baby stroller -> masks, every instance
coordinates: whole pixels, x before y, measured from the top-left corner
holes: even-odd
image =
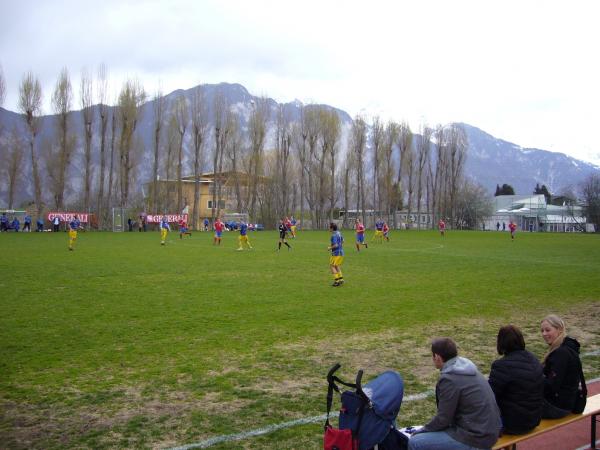
[[[390,370],[383,373],[363,387],[361,383],[363,371],[359,370],[354,384],[345,382],[333,374],[341,367],[339,363],[331,368],[327,376],[328,385],[327,402],[327,416],[325,427],[324,450],[406,450],[408,445],[408,438],[395,428],[395,421],[400,409],[403,397],[403,378],[396,372]],[[341,393],[341,406],[339,417],[339,430],[334,429],[329,422],[329,414],[331,409],[333,397],[333,391],[340,393],[337,383],[355,390],[348,390]]]

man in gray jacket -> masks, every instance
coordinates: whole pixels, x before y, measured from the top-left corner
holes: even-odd
[[[498,439],[501,426],[500,414],[496,403],[494,394],[487,381],[470,360],[457,356],[457,346],[451,338],[439,338],[432,341],[431,349],[434,366],[440,370],[440,377],[436,386],[437,415],[417,433],[412,436],[409,442],[409,450],[445,450],[490,449]]]

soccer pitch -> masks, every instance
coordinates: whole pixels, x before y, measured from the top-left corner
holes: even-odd
[[[428,349],[431,337],[445,335],[456,338],[462,355],[471,358],[485,374],[494,360],[497,328],[510,322],[523,329],[528,349],[541,358],[545,350],[539,331],[539,319],[551,312],[565,317],[569,333],[581,341],[586,378],[600,377],[600,236],[585,234],[518,233],[514,243],[506,232],[448,232],[445,238],[432,231],[391,232],[391,243],[371,243],[357,254],[352,231],[345,230],[344,286],[333,289],[328,268],[329,232],[300,232],[297,239],[288,241],[294,249],[277,251],[277,232],[250,232],[251,251],[237,251],[237,233],[225,233],[221,247],[212,246],[212,233],[195,232],[183,240],[173,231],[163,247],[158,233],[80,233],[75,252],[67,252],[67,233],[1,233],[0,372],[0,448],[167,448],[221,438],[211,449],[321,449],[322,421],[286,427],[259,436],[236,439],[231,436],[325,413],[326,372],[336,362],[343,364],[339,375],[351,382],[358,369],[364,369],[366,381],[387,369],[398,370],[405,380],[405,396],[430,393],[437,378]],[[434,398],[423,394],[424,399],[404,401],[399,417],[399,425],[421,423],[435,411]]]

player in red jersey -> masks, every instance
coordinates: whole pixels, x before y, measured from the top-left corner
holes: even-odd
[[[511,237],[511,240],[514,241],[516,229],[517,229],[517,225],[511,220],[509,224],[509,228]]]
[[[367,247],[368,249],[368,245],[364,238],[365,228],[365,227],[361,222],[359,218],[358,219],[357,217],[355,226],[356,234],[356,245],[357,251],[360,251],[360,245],[364,245],[366,249]]]
[[[213,245],[221,245],[222,233],[225,227],[224,223],[222,222],[221,221],[219,217],[217,217],[214,223],[214,226],[215,232]]]
[[[388,243],[389,241],[389,229],[390,229],[387,223],[388,222],[384,222],[383,227],[383,237]]]
[[[440,219],[438,223],[438,228],[442,237],[446,236],[445,235],[446,224],[445,223],[443,219]]]
[[[183,219],[182,219],[178,222],[179,228],[180,239],[184,238],[183,237],[183,235],[187,235],[191,237],[191,232],[189,232],[186,221]]]

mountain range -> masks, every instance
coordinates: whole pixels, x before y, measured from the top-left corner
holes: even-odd
[[[471,125],[462,123],[469,142],[465,167],[465,175],[483,186],[493,195],[496,185],[510,184],[517,194],[531,194],[537,183],[546,185],[551,193],[558,194],[568,191],[577,191],[577,185],[593,172],[600,173],[600,167],[563,154],[535,148],[524,148],[518,145],[495,137]],[[258,98],[252,95],[240,84],[221,83],[202,85],[206,103],[209,107],[209,117],[213,117],[210,110],[216,93],[220,92],[231,107],[238,112],[244,127]],[[142,106],[141,117],[138,127],[138,134],[142,140],[145,150],[138,162],[138,180],[145,181],[149,179],[151,171],[154,111],[152,99]],[[8,136],[14,127],[25,140],[26,134],[23,118],[18,114],[0,107],[0,129],[4,130],[0,137],[0,151],[5,152]],[[21,172],[26,181],[22,183],[16,200],[17,204],[33,197],[33,188],[30,180],[30,159],[27,151]],[[39,142],[53,140],[55,132],[55,116],[47,115],[42,117]],[[341,119],[345,143],[352,121],[351,116],[343,110],[327,105],[323,105],[336,111]],[[298,101],[282,104],[291,120],[298,120],[302,103]],[[195,88],[185,90],[178,90],[166,95],[167,110],[174,104],[174,100],[182,94],[190,100]],[[82,140],[79,138],[77,155],[74,159],[71,173],[83,173]],[[71,128],[81,137],[83,127],[81,114],[76,111],[72,115]],[[6,200],[6,183],[0,183],[0,208]],[[274,99],[267,99],[270,108],[274,113],[280,105]],[[274,127],[270,127],[266,148],[272,147]],[[93,146],[99,146],[99,137],[96,129]],[[189,135],[185,143],[191,147],[191,139]],[[71,185],[71,195],[79,187]],[[75,181],[81,177],[71,177]],[[99,164],[94,161],[96,168]]]

